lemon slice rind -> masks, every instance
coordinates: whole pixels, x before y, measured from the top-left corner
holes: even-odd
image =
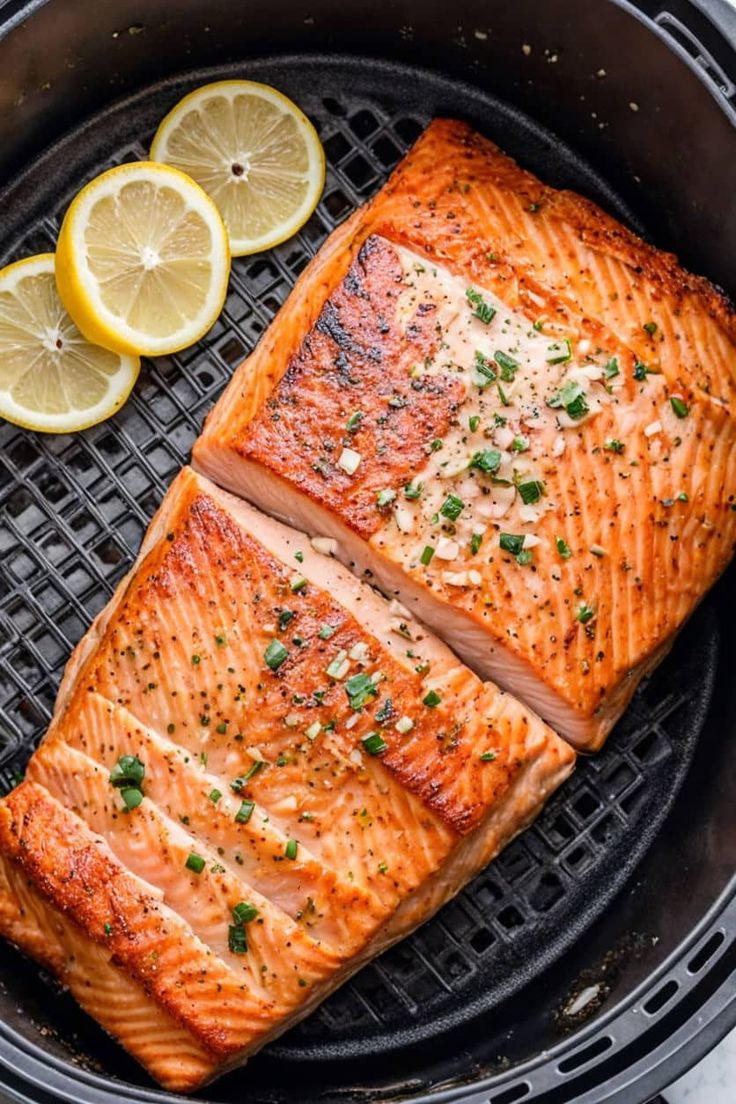
[[[223,164],[218,168],[202,163],[202,174],[193,165],[178,163],[171,149],[172,139],[181,129],[188,117],[201,114],[201,109],[208,100],[223,97],[232,103],[237,96],[250,96],[268,103],[294,122],[307,157],[307,169],[298,175],[277,165],[267,173],[265,188],[277,186],[279,173],[285,179],[302,179],[306,188],[302,200],[287,217],[276,221],[267,231],[251,236],[244,236],[231,226],[225,212],[221,210],[229,234],[231,255],[242,256],[269,249],[291,238],[307,221],[316,207],[324,187],[325,175],[325,157],[323,148],[314,126],[304,113],[285,95],[269,85],[247,80],[224,80],[205,85],[184,96],[163,119],[152,142],[150,154],[152,160],[177,166],[195,177],[217,204],[217,191],[227,175],[227,162],[237,157],[235,151],[229,150],[233,157],[223,157]]]
[[[163,355],[176,352],[195,343],[213,326],[221,311],[226,297],[230,267],[230,254],[226,231],[215,205],[195,181],[172,166],[149,162],[133,162],[118,166],[101,174],[82,189],[73,201],[65,215],[57,244],[57,284],[62,301],[82,333],[91,341],[115,352],[137,355]],[[91,271],[88,247],[85,235],[98,203],[117,199],[127,185],[147,184],[165,191],[169,189],[185,200],[188,212],[199,218],[211,234],[211,251],[201,261],[211,268],[207,292],[200,308],[179,327],[163,335],[157,335],[130,324],[120,313],[110,310],[103,299],[97,277]],[[198,262],[189,257],[164,261],[164,268],[196,266]],[[136,212],[130,211],[125,230],[135,229]],[[155,294],[151,304],[155,310]]]
[[[61,336],[77,367],[80,360],[94,364],[95,358],[105,361],[107,367],[93,373],[98,387],[103,379],[108,383],[105,393],[95,404],[84,407],[74,406],[67,402],[67,409],[53,412],[30,408],[17,401],[10,388],[0,383],[0,417],[23,428],[43,433],[72,433],[88,428],[110,417],[125,403],[136,381],[140,366],[139,357],[117,354],[118,368],[109,372],[112,354],[105,350],[97,349],[86,340],[74,325],[62,304],[57,302]],[[15,262],[0,270],[0,362],[11,353],[19,356],[18,335],[22,336],[24,350],[28,348],[29,370],[35,366],[48,348],[41,333],[41,319],[36,332],[32,312],[31,295],[24,297],[19,292],[19,285],[25,280],[54,275],[55,255],[47,252]],[[2,301],[7,295],[18,300],[17,310],[10,312],[10,327],[8,311],[3,309]],[[65,355],[61,349],[55,363],[63,375]],[[48,305],[50,291],[53,296],[53,284],[40,292]]]

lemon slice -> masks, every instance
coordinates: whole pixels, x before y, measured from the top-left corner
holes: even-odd
[[[291,100],[267,85],[245,80],[228,80],[205,85],[182,99],[162,121],[151,146],[151,159],[175,166],[193,177],[215,201],[226,224],[233,256],[244,255],[270,248],[292,236],[306,222],[316,206],[324,186],[325,170],[324,150],[310,121]]]
[[[82,333],[93,342],[120,353],[158,355],[171,353],[194,343],[210,329],[220,313],[226,294],[231,262],[226,232],[216,206],[192,179],[168,165],[134,161],[104,172],[81,190],[66,213],[57,244],[56,263],[57,284],[62,301]]]
[[[42,254],[12,264],[0,271],[0,416],[18,425],[41,432],[69,433],[84,429],[109,417],[126,401],[139,372],[139,358],[114,353],[89,343],[82,335],[62,305],[56,290],[54,254]]]

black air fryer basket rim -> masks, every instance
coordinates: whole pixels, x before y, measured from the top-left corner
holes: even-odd
[[[704,975],[688,970],[688,965],[719,931],[723,937],[710,958],[707,971],[731,962],[736,924],[736,882],[735,878],[694,928],[661,965],[623,999],[548,1051],[515,1066],[505,1074],[421,1096],[411,1095],[412,1101],[466,1101],[470,1104],[501,1101],[554,1099],[555,1104],[561,1104],[560,1082],[554,1090],[555,1076],[544,1076],[539,1085],[535,1076],[541,1069],[585,1053],[592,1042],[608,1037],[611,1041],[603,1053],[578,1066],[580,1075],[566,1081],[564,1102],[634,1104],[662,1088],[712,1047],[736,1022],[736,993],[733,974],[724,976],[703,996]],[[74,1068],[13,1031],[0,1025],[0,1063],[8,1072],[7,1091],[13,1101],[46,1100],[50,1098],[111,1104],[114,1099],[170,1102],[171,1094],[114,1082],[96,1074]],[[728,117],[736,123],[734,106],[694,56],[647,15],[624,0],[609,0],[655,33],[697,77]],[[670,1022],[669,1035],[639,1054],[636,1046],[641,1006],[675,977],[681,992],[668,1013],[658,1019],[659,1031]],[[736,52],[736,13],[722,0],[697,0],[697,7],[712,20]],[[16,3],[0,6],[0,38],[44,5],[45,0],[35,0],[31,4]],[[615,1062],[607,1082],[591,1088],[590,1074],[595,1065],[602,1067]],[[513,1092],[526,1083],[527,1091]]]

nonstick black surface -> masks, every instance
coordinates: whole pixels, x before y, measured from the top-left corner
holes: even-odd
[[[431,116],[447,114],[466,118],[549,183],[578,189],[642,232],[634,215],[584,162],[552,135],[492,96],[421,70],[367,61],[296,56],[193,73],[150,87],[89,120],[29,168],[9,192],[0,227],[0,254],[4,261],[53,248],[61,214],[80,185],[114,162],[143,158],[157,121],[181,95],[207,80],[243,75],[274,84],[301,104],[318,127],[328,158],[327,184],[318,210],[298,236],[265,255],[236,260],[224,314],[206,339],[188,351],[145,363],[132,400],[111,421],[75,436],[43,437],[5,424],[0,431],[0,773],[7,784],[44,731],[66,657],[135,555],[146,525],[233,369],[254,346],[300,272],[333,227],[377,189]],[[307,1020],[249,1064],[247,1075],[235,1072],[202,1094],[205,1099],[286,1102],[344,1098],[362,1085],[372,1095],[413,1096],[445,1078],[480,1077],[551,1045],[661,961],[702,892],[695,879],[682,885],[682,914],[665,933],[657,911],[637,916],[636,901],[642,882],[631,877],[667,819],[705,728],[699,756],[719,738],[713,704],[726,590],[696,613],[666,661],[640,690],[601,754],[581,761],[573,778],[552,798],[539,820],[433,921],[357,975]],[[54,1057],[147,1087],[147,1078],[28,963],[4,946],[0,951],[0,1016],[10,1030]],[[598,996],[577,1018],[564,1016],[565,999],[588,984],[600,985]],[[694,859],[686,849],[708,846],[695,831],[668,876],[675,881]],[[615,937],[600,918],[625,887],[625,902]],[[711,871],[710,890],[725,882],[727,862]],[[515,1029],[521,1019],[536,1027],[532,1038]],[[650,876],[668,882],[659,865]]]

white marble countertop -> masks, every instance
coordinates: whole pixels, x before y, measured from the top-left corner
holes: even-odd
[[[662,1093],[667,1104],[736,1104],[736,1030],[734,1030],[695,1067]]]

